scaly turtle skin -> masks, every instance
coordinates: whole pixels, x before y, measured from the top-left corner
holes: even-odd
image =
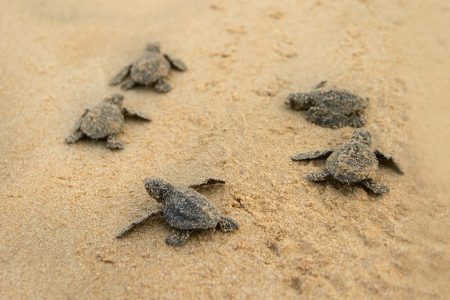
[[[77,122],[72,134],[65,139],[66,143],[69,144],[75,143],[83,137],[88,137],[92,139],[106,139],[108,148],[115,150],[123,149],[123,143],[116,137],[121,132],[125,120],[125,116],[138,118],[145,121],[151,121],[144,113],[136,112],[122,106],[123,100],[123,95],[115,94],[110,97],[106,98],[98,105],[91,109],[86,110],[82,117]]]
[[[224,181],[215,179],[209,179],[199,184],[193,185],[189,187],[176,187],[161,179],[157,178],[147,178],[144,182],[147,193],[157,201],[162,204],[161,208],[150,212],[144,216],[134,221],[119,232],[116,237],[121,238],[132,230],[137,226],[149,219],[156,216],[162,216],[167,224],[174,228],[173,232],[166,237],[166,244],[173,246],[182,246],[187,240],[191,232],[195,230],[199,230],[214,229],[218,227],[224,232],[230,232],[238,229],[238,223],[234,220],[228,217],[221,215],[215,206],[204,196],[196,191],[195,189],[208,186],[219,183],[223,185]]]
[[[295,161],[309,160],[321,158],[327,158],[325,168],[322,172],[308,174],[307,179],[314,181],[322,181],[333,178],[341,182],[349,184],[358,183],[362,184],[365,188],[377,195],[385,193],[389,191],[388,187],[382,184],[375,183],[372,179],[373,175],[378,168],[379,163],[385,163],[396,170],[400,174],[404,173],[392,157],[384,154],[378,150],[373,151],[370,147],[371,145],[371,136],[369,132],[361,129],[354,131],[352,139],[342,145],[335,150],[331,149],[321,150],[312,152],[302,153],[290,158]]]
[[[166,93],[170,91],[171,87],[167,80],[170,70],[173,69],[180,71],[186,71],[187,69],[186,65],[180,60],[167,54],[162,54],[160,50],[160,43],[149,43],[146,47],[145,53],[133,63],[125,67],[111,80],[110,85],[116,85],[123,83],[121,86],[124,90],[130,89],[136,85],[151,86],[158,92],[162,93]]]
[[[288,95],[287,104],[294,110],[306,110],[306,118],[311,122],[324,127],[339,128],[346,126],[350,126],[359,128],[365,125],[365,120],[362,116],[362,112],[367,108],[368,100],[343,90],[331,89],[329,90],[317,90],[307,93],[297,93]]]

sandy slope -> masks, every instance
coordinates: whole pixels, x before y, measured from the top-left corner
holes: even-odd
[[[347,1],[188,1],[96,1],[84,0],[48,1],[2,0],[0,14],[0,179],[0,298],[110,299],[115,298],[276,298],[318,297],[323,298],[448,298],[450,275],[449,219],[450,123],[450,6],[448,1]],[[339,191],[330,186],[318,186],[306,182],[303,177],[322,163],[301,164],[290,162],[289,156],[297,152],[336,145],[350,136],[353,129],[330,130],[309,124],[299,113],[288,110],[282,103],[289,92],[308,89],[323,79],[371,99],[368,128],[373,133],[376,143],[400,159],[407,174],[402,177],[384,168],[377,177],[391,187],[391,193],[377,200],[360,189]],[[155,121],[149,124],[128,123],[122,136],[127,148],[121,152],[110,152],[100,143],[85,142],[71,147],[62,143],[81,111],[120,89],[107,87],[107,82],[123,65],[138,56],[147,41],[160,40],[164,50],[185,59],[191,70],[170,77],[175,90],[165,96],[144,90],[125,92],[128,105],[149,113]],[[112,237],[121,226],[156,204],[146,194],[141,181],[148,176],[160,176],[183,185],[210,175],[227,179],[227,187],[207,193],[222,211],[239,220],[242,228],[235,234],[203,234],[193,237],[185,247],[173,250],[163,243],[169,228],[155,221],[119,242]]]

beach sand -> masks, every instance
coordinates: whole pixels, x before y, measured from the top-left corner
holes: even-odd
[[[444,299],[450,296],[450,184],[450,5],[448,1],[361,0],[325,1],[226,0],[206,1],[159,0],[105,1],[76,0],[51,1],[2,0],[0,15],[0,202],[0,299],[199,299],[339,298]],[[381,198],[369,195],[361,188],[336,189],[333,185],[318,185],[305,181],[305,176],[323,166],[323,162],[295,163],[288,158],[297,152],[333,147],[347,140],[354,130],[349,127],[334,130],[310,124],[301,112],[292,111],[283,103],[290,92],[308,91],[322,80],[370,99],[367,128],[373,135],[374,145],[397,158],[405,170],[404,177],[382,167],[375,177],[392,190]],[[163,242],[170,228],[161,222],[151,222],[119,241],[113,237],[120,228],[158,204],[147,195],[142,180],[152,175],[183,186],[210,177],[224,178],[228,184],[205,193],[220,211],[238,220],[241,228],[236,233],[206,232],[193,236],[184,247],[174,249]],[[124,94],[126,105],[151,115],[152,123],[127,122],[121,136],[126,148],[118,153],[106,149],[103,142],[88,141],[69,146],[63,142],[82,112],[116,91]],[[140,55],[149,41],[160,41],[162,50],[185,60],[189,72],[171,74],[172,91],[166,95],[143,89],[122,92],[120,88],[107,86],[110,79],[125,65]]]

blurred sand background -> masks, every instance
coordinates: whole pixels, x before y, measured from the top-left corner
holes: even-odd
[[[1,0],[0,23],[0,299],[137,299],[224,298],[228,299],[295,298],[343,298],[448,299],[450,295],[449,207],[450,203],[450,5],[449,1],[363,0],[324,1],[316,0],[257,1],[189,0],[74,1]],[[368,125],[377,146],[398,158],[407,173],[403,177],[383,167],[376,178],[390,186],[391,192],[377,199],[359,188],[338,191],[331,185],[314,185],[303,178],[324,163],[291,163],[290,154],[337,145],[351,136],[352,128],[333,130],[309,124],[300,113],[285,108],[284,101],[289,92],[307,91],[322,80],[369,98]],[[69,147],[63,141],[82,112],[112,93],[121,91],[106,84],[118,70],[141,54],[146,42],[161,41],[162,50],[182,58],[190,67],[187,73],[171,73],[172,92],[163,95],[144,89],[124,92],[127,106],[147,112],[153,119],[153,123],[128,122],[121,137],[126,145],[122,152],[110,152],[102,142],[84,142]],[[157,204],[146,193],[141,180],[149,176],[159,176],[178,184],[188,184],[210,176],[226,178],[226,186],[206,193],[223,212],[237,219],[242,227],[235,234],[211,233],[197,234],[182,248],[172,249],[163,242],[170,229],[160,222],[152,222],[119,241],[113,238],[118,229]]]

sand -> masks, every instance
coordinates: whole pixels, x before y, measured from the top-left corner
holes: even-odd
[[[166,0],[100,1],[81,0],[49,1],[2,0],[0,15],[0,181],[0,299],[180,299],[343,298],[446,299],[450,293],[449,200],[450,145],[450,6],[448,1],[371,1],[273,1],[199,1]],[[389,185],[392,191],[379,199],[359,188],[339,190],[332,185],[318,185],[305,181],[304,176],[324,165],[320,163],[294,163],[288,158],[295,153],[338,145],[351,136],[353,128],[326,129],[307,122],[301,113],[289,110],[283,103],[289,92],[307,91],[322,80],[370,99],[367,129],[372,132],[375,146],[397,157],[406,172],[403,177],[383,167],[375,178]],[[128,122],[121,137],[126,148],[118,153],[107,150],[102,142],[83,142],[69,147],[63,142],[80,114],[120,88],[108,86],[108,81],[120,68],[140,55],[147,41],[161,41],[162,50],[186,60],[190,71],[170,75],[173,91],[163,95],[144,89],[125,92],[126,104],[152,116],[153,123]],[[182,186],[212,176],[226,179],[226,185],[206,193],[220,210],[238,220],[242,228],[234,234],[208,232],[196,235],[182,248],[172,249],[163,242],[170,228],[159,222],[151,222],[118,242],[113,236],[123,226],[157,204],[147,194],[141,181],[148,176],[159,176]]]

